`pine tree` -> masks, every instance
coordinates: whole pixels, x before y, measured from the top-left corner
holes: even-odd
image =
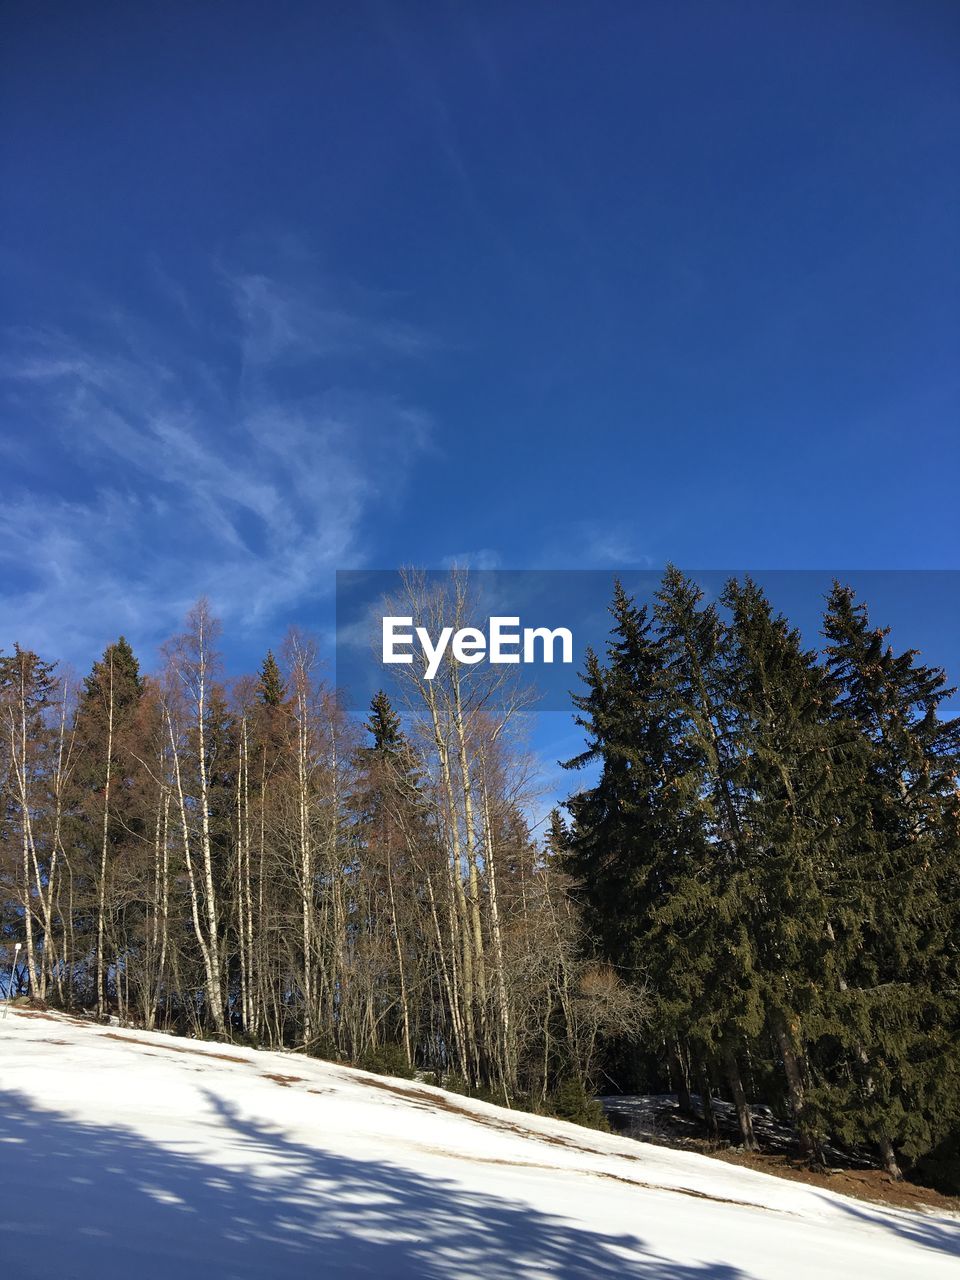
[[[394,710],[386,693],[381,690],[372,698],[369,717],[365,726],[373,739],[371,750],[383,756],[394,756],[405,747],[405,740],[401,730],[401,721],[399,716]]]
[[[18,890],[24,923],[26,962],[31,991],[43,996],[49,964],[43,933],[44,922],[37,908],[52,854],[35,819],[46,807],[44,756],[50,736],[44,715],[53,702],[55,663],[43,661],[38,655],[15,644],[13,655],[0,656],[0,727],[5,745],[4,756],[11,799],[11,826],[17,848],[13,861],[18,865]],[[37,960],[38,947],[45,949],[39,967]]]
[[[576,721],[587,733],[587,750],[564,765],[572,770],[599,762],[601,775],[595,785],[576,794],[566,803],[572,819],[565,865],[578,884],[592,936],[602,955],[624,972],[631,972],[644,957],[644,932],[650,907],[661,894],[669,863],[669,833],[664,829],[665,761],[670,733],[662,702],[662,654],[644,608],[637,608],[617,581],[610,611],[615,620],[604,666],[594,651],[588,649],[582,678],[587,692],[575,696]]]
[[[107,1000],[107,949],[111,922],[121,906],[112,893],[120,860],[135,847],[142,830],[130,795],[136,763],[127,751],[129,735],[144,689],[137,659],[124,636],[109,646],[84,681],[76,712],[75,728],[81,747],[80,762],[73,779],[76,797],[72,826],[73,837],[84,853],[84,860],[96,897],[95,924],[95,982],[98,1013],[103,1014]],[[114,957],[114,979],[119,981],[119,957]]]
[[[693,1058],[695,1073],[703,1078],[715,1067],[725,1077],[735,1104],[743,1145],[750,1149],[757,1145],[742,1076],[742,1064],[764,1026],[764,1012],[753,942],[743,905],[752,892],[751,873],[744,849],[743,828],[734,781],[737,754],[730,733],[731,712],[726,681],[727,636],[716,606],[703,606],[703,592],[677,570],[669,566],[656,597],[655,613],[664,647],[672,709],[671,773],[683,805],[682,839],[672,891],[658,905],[650,945],[669,974],[671,1024],[664,1032],[678,1040],[676,1072],[683,1072],[679,1059]]]
[[[960,1106],[960,1010],[958,1006],[958,878],[960,874],[960,798],[956,784],[960,757],[960,718],[940,719],[940,707],[951,694],[942,670],[919,664],[914,649],[896,655],[887,641],[888,630],[871,627],[866,606],[857,602],[852,590],[836,582],[829,598],[824,623],[828,662],[839,689],[836,715],[856,733],[865,753],[858,792],[858,839],[849,851],[836,891],[836,944],[843,961],[843,981],[838,1003],[838,1048],[849,1064],[847,1089],[837,1091],[841,1105],[833,1117],[834,1127],[849,1142],[875,1141],[890,1173],[900,1176],[895,1148],[912,1160],[944,1138]]]
[[[34,651],[22,649],[19,644],[15,644],[13,655],[0,654],[0,705],[4,709],[5,726],[9,732],[10,717],[16,718],[22,713],[37,726],[37,719],[53,700],[55,662],[45,662]]]
[[[714,966],[707,937],[713,927],[702,877],[711,862],[695,764],[678,709],[676,679],[663,638],[656,636],[645,609],[638,609],[617,583],[611,612],[615,621],[605,666],[589,651],[584,676],[587,692],[574,698],[580,725],[588,732],[588,750],[567,765],[573,768],[599,762],[600,779],[566,803],[573,821],[568,834],[552,826],[552,837],[563,849],[562,863],[573,877],[595,951],[631,981],[642,975],[653,995],[653,1030],[661,1037],[682,1097],[689,1102],[682,1056],[691,1057],[707,1105],[704,1080],[718,1054],[716,1025],[723,1009],[714,992]]]
[[[217,884],[225,884],[233,858],[234,822],[236,804],[238,756],[237,720],[228,704],[223,688],[215,684],[208,699],[205,740],[210,832]],[[227,927],[223,920],[221,928]]]
[[[385,1008],[384,1022],[402,1046],[403,1066],[408,1070],[414,1066],[414,1030],[412,1022],[411,984],[418,964],[420,872],[416,860],[430,847],[421,777],[413,752],[387,694],[381,690],[373,698],[365,727],[373,742],[358,751],[359,781],[352,804],[357,820],[357,840],[368,930],[374,935],[385,934],[395,963],[389,978],[377,995]],[[391,1051],[388,1046],[370,1049],[380,1064]]]
[[[829,940],[830,900],[827,886],[834,867],[843,856],[846,834],[856,814],[851,807],[851,773],[855,771],[856,749],[846,728],[831,715],[836,690],[814,651],[804,649],[799,633],[773,610],[760,588],[750,579],[728,583],[722,601],[730,611],[731,651],[726,668],[738,756],[733,776],[742,817],[741,868],[746,874],[741,909],[753,945],[758,983],[770,1030],[780,1055],[790,1104],[806,1150],[817,1153],[821,1123],[812,1095],[808,1042],[824,1025],[829,1003],[825,996],[837,987],[836,954]]]
[[[569,831],[561,810],[556,806],[549,813],[547,830],[544,839],[545,848],[548,857],[562,863],[568,854],[570,837]]]
[[[262,704],[268,707],[277,708],[282,706],[286,697],[286,689],[279,666],[271,650],[269,650],[261,666],[257,686],[258,695]]]

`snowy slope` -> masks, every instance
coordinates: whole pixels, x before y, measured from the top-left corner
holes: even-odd
[[[286,1054],[265,1053],[141,1032],[110,1030],[51,1015],[11,1011],[0,1023],[0,1263],[4,1277],[84,1277],[185,1280],[195,1277],[355,1277],[604,1280],[722,1280],[857,1277],[885,1280],[960,1276],[960,1220],[878,1208],[728,1164],[472,1102],[420,1085],[383,1078]]]

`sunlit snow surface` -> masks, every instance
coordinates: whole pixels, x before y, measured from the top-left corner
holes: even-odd
[[[728,1164],[460,1099],[422,1085],[388,1080],[294,1056],[81,1024],[62,1017],[11,1012],[0,1020],[0,1260],[3,1276],[153,1280],[231,1277],[396,1277],[405,1280],[533,1280],[544,1276],[569,1280],[740,1280],[842,1277],[899,1280],[960,1276],[960,1219],[884,1209]]]

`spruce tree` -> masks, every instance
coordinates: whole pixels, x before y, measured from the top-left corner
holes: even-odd
[[[234,851],[238,756],[237,720],[228,704],[223,688],[215,684],[210,691],[206,713],[205,741],[210,835],[217,883],[225,885],[231,873]],[[224,920],[221,925],[225,931],[228,922]]]
[[[358,783],[350,806],[355,814],[359,870],[365,884],[369,930],[386,935],[394,960],[394,991],[388,983],[377,995],[384,1008],[382,1023],[393,1037],[393,1046],[381,1046],[376,1061],[404,1074],[414,1067],[414,1041],[411,1017],[411,985],[422,943],[417,930],[420,913],[416,907],[421,890],[419,860],[430,848],[426,802],[422,792],[423,779],[410,744],[387,694],[381,690],[373,698],[365,727],[373,741],[357,751]],[[402,1048],[402,1064],[391,1059],[399,1044]]]
[[[774,612],[755,582],[729,582],[723,598],[731,613],[732,654],[729,664],[730,695],[739,754],[735,777],[741,799],[751,891],[747,906],[769,1028],[779,1052],[792,1109],[807,1150],[816,1151],[827,1115],[824,1090],[828,1082],[814,1075],[809,1049],[812,1039],[840,1030],[836,1016],[836,993],[841,987],[843,958],[832,936],[837,868],[843,865],[858,818],[857,794],[860,777],[860,744],[847,723],[834,714],[837,685],[814,651],[805,649],[798,632]]]
[[[24,649],[15,642],[13,654],[5,655],[0,651],[0,706],[5,714],[7,733],[12,719],[14,723],[22,714],[28,722],[27,729],[39,730],[41,717],[45,709],[51,705],[54,697],[54,673],[58,663],[44,661],[33,651]]]
[[[122,635],[103,652],[84,680],[76,710],[75,728],[80,751],[72,778],[73,800],[66,830],[83,855],[80,861],[89,879],[91,903],[96,902],[89,925],[96,952],[95,995],[98,1010],[103,1013],[107,999],[107,969],[112,968],[115,981],[119,980],[121,957],[115,955],[113,965],[108,965],[104,947],[111,945],[111,924],[122,907],[114,891],[120,866],[140,845],[144,827],[133,791],[137,764],[130,752],[130,738],[144,689],[139,664],[128,641]]]
[[[49,766],[45,759],[52,736],[45,717],[54,700],[54,662],[44,662],[36,653],[15,644],[12,656],[0,655],[0,723],[9,754],[4,755],[6,774],[0,774],[7,794],[4,798],[12,839],[13,865],[19,864],[15,877],[25,936],[25,961],[32,993],[43,995],[50,961],[43,935],[43,923],[35,901],[48,877],[52,851],[34,819],[46,809]],[[37,951],[43,949],[38,965]]]
[[[582,678],[587,692],[575,696],[576,722],[587,734],[587,749],[564,766],[576,770],[594,762],[601,766],[597,783],[575,795],[566,803],[572,819],[565,865],[578,884],[591,934],[604,957],[627,973],[645,958],[644,939],[650,908],[662,892],[664,876],[669,873],[669,840],[664,829],[665,760],[669,733],[662,697],[663,656],[644,608],[637,608],[617,581],[610,611],[615,621],[604,665],[593,650],[587,650]]]
[[[858,796],[857,841],[851,849],[837,888],[836,941],[843,960],[843,985],[838,999],[839,1051],[850,1065],[833,1125],[847,1141],[876,1142],[888,1170],[898,1177],[897,1150],[911,1160],[943,1140],[960,1112],[960,1022],[958,1015],[958,883],[960,879],[960,801],[956,782],[960,760],[960,718],[941,718],[941,706],[952,694],[942,670],[921,665],[913,649],[896,655],[888,642],[888,630],[872,627],[865,607],[850,588],[836,583],[829,597],[824,623],[828,663],[839,688],[836,715],[856,733],[864,753]]]
[[[673,1033],[694,1063],[694,1074],[704,1077],[715,1067],[726,1080],[735,1105],[742,1143],[749,1149],[757,1145],[741,1071],[764,1024],[764,1010],[751,931],[743,905],[752,893],[751,871],[744,847],[743,826],[734,783],[736,752],[730,733],[731,716],[724,670],[729,643],[716,605],[703,605],[703,592],[676,569],[668,567],[656,598],[655,613],[663,643],[672,711],[671,777],[683,801],[682,838],[672,890],[657,907],[650,946],[669,972]]]
[[[401,721],[399,716],[394,710],[387,694],[382,689],[372,698],[369,717],[365,726],[373,740],[371,750],[385,756],[394,755],[404,748],[405,740],[401,730]]]
[[[257,692],[262,705],[272,708],[278,708],[283,705],[286,695],[286,689],[279,666],[271,650],[269,650],[261,666],[257,686]]]
[[[545,850],[548,857],[561,862],[567,857],[569,846],[569,831],[561,810],[555,806],[549,813],[547,829],[544,839]]]
[[[567,765],[573,769],[595,761],[601,766],[598,782],[567,801],[573,824],[567,834],[551,826],[552,839],[563,847],[563,862],[577,883],[589,933],[599,954],[632,980],[641,975],[649,985],[653,1004],[653,1030],[660,1036],[681,1096],[688,1099],[682,1058],[693,1057],[693,1074],[700,1080],[708,1124],[712,1123],[705,1080],[719,1055],[717,1025],[723,1009],[715,994],[713,953],[709,938],[714,927],[702,876],[711,863],[695,756],[684,733],[669,652],[651,625],[646,609],[638,608],[617,583],[612,608],[614,625],[605,665],[590,651],[584,675],[587,692],[575,698],[579,723],[588,732],[588,750]]]

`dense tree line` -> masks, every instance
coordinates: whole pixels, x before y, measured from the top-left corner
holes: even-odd
[[[350,717],[320,677],[316,644],[296,631],[251,674],[227,681],[218,659],[219,624],[201,600],[150,676],[121,637],[75,689],[51,661],[17,647],[0,658],[0,919],[4,939],[23,941],[14,987],[56,1005],[153,1027],[292,1048],[402,1073],[418,1069],[510,1102],[585,1117],[589,1092],[602,1083],[671,1091],[715,1133],[711,1098],[720,1093],[735,1105],[743,1145],[756,1146],[750,1104],[765,1103],[793,1122],[812,1160],[827,1140],[872,1149],[891,1173],[955,1159],[960,1123],[960,722],[945,713],[945,674],[893,649],[849,588],[836,584],[825,605],[822,648],[812,651],[751,580],[732,580],[716,604],[671,568],[648,610],[616,588],[606,654],[588,653],[575,709],[586,747],[569,767],[592,766],[592,782],[575,793],[538,844],[525,818],[536,783],[516,730],[527,698],[500,668],[446,662],[433,682],[408,666],[392,698],[378,693],[363,721]],[[439,589],[410,574],[391,609],[431,628],[471,621],[466,579],[457,575]]]
[[[805,1148],[815,1160],[826,1138],[873,1147],[890,1173],[955,1150],[960,1120],[960,721],[943,713],[949,691],[943,671],[920,664],[916,651],[896,652],[849,588],[836,583],[825,605],[822,651],[811,651],[753,581],[730,580],[718,603],[707,603],[695,584],[670,568],[650,609],[637,606],[618,584],[612,606],[613,626],[605,656],[588,653],[577,709],[588,744],[570,768],[597,762],[599,778],[569,800],[570,828],[556,816],[551,837],[577,883],[590,937],[621,975],[645,975],[652,1003],[649,1039],[656,1051],[643,1085],[670,1083],[688,1109],[691,1091],[703,1097],[709,1126],[711,1092],[718,1087],[736,1106],[743,1145],[756,1146],[748,1098],[792,1115]]]
[[[18,648],[0,659],[0,881],[3,936],[24,942],[14,987],[65,1009],[83,1009],[141,1025],[292,1048],[402,1073],[417,1069],[511,1102],[583,1114],[602,1035],[637,1026],[642,997],[586,951],[568,878],[532,839],[522,810],[528,769],[512,733],[520,698],[481,672],[449,663],[432,683],[414,677],[400,693],[402,718],[384,692],[375,697],[365,724],[352,721],[320,678],[316,645],[291,631],[278,657],[268,652],[257,674],[226,681],[218,657],[219,624],[202,600],[164,649],[161,670],[146,677],[124,638],[111,645],[75,690],[50,661]],[[435,594],[410,577],[404,609],[422,616],[467,609],[462,580]]]

